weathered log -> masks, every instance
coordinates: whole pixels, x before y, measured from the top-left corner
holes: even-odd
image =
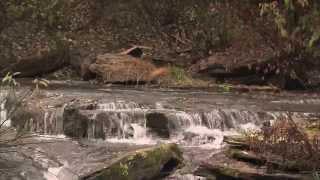
[[[237,179],[238,180],[307,180],[311,178],[311,174],[299,174],[299,172],[291,173],[275,170],[271,172],[264,166],[254,166],[254,164],[248,164],[247,162],[239,161],[235,159],[228,157],[225,152],[221,152],[212,156],[209,160],[207,160],[201,164],[194,174],[210,178],[214,178],[218,180],[224,180],[228,179],[233,180]],[[240,158],[248,160],[257,159],[252,156],[245,156],[244,157],[242,153]]]

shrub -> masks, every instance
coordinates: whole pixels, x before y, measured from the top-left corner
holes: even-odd
[[[281,162],[284,167],[292,166],[288,169],[293,169],[307,171],[320,171],[320,137],[316,135],[310,137],[295,123],[290,115],[287,117],[282,117],[277,120],[272,124],[266,123],[263,127],[261,132],[257,132],[253,133],[248,137],[250,144],[250,148],[255,152],[262,155],[266,160],[272,164],[272,157],[281,157]],[[292,165],[296,165],[293,167]]]

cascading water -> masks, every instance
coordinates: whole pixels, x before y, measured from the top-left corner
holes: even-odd
[[[220,151],[223,144],[224,135],[236,134],[245,129],[255,129],[267,121],[273,120],[284,115],[286,111],[297,112],[293,114],[294,119],[307,117],[318,113],[316,106],[312,104],[302,109],[300,105],[292,105],[270,102],[270,100],[246,99],[236,96],[231,97],[223,95],[203,92],[197,93],[149,91],[112,90],[105,92],[95,91],[95,94],[91,91],[77,90],[63,90],[63,96],[59,90],[56,96],[51,94],[46,98],[41,99],[40,108],[30,101],[26,114],[31,116],[22,116],[30,119],[27,127],[39,136],[30,138],[36,143],[27,147],[40,147],[35,149],[30,148],[20,149],[22,153],[25,153],[23,157],[31,157],[42,169],[35,168],[27,171],[33,173],[40,173],[42,179],[41,170],[48,169],[44,176],[48,179],[70,179],[107,167],[108,163],[129,152],[135,151],[159,143],[177,143],[182,152],[187,166],[171,175],[166,179],[181,179],[197,180],[205,178],[193,175],[200,163],[205,162],[212,154]],[[1,119],[6,119],[7,113],[2,102],[0,111]],[[26,174],[24,167],[19,174]],[[43,144],[37,142],[51,142]],[[12,118],[14,124],[16,119]],[[26,163],[26,167],[31,166]],[[45,162],[41,164],[37,162]]]
[[[8,127],[12,124],[11,123],[10,119],[8,119],[7,110],[5,107],[6,100],[7,94],[6,92],[0,91],[0,123],[1,127],[5,126]]]
[[[118,101],[114,102],[98,104],[94,114],[92,116],[93,123],[88,127],[88,137],[92,138],[96,137],[94,133],[99,128],[105,134],[105,138],[110,142],[136,143],[141,144],[154,144],[161,141],[168,142],[174,142],[188,146],[200,146],[214,148],[221,148],[224,135],[235,134],[238,130],[243,129],[248,127],[255,128],[257,124],[261,123],[266,120],[272,120],[274,117],[265,113],[261,113],[232,109],[215,109],[205,112],[191,112],[164,108],[161,103],[157,102],[153,107],[144,106],[133,102]]]
[[[69,115],[71,118],[66,122],[66,117],[63,111],[69,105],[65,105],[58,109],[48,109],[43,115],[43,124],[37,124],[34,132],[40,132],[51,135],[65,133],[64,124],[69,122],[73,124],[80,118],[86,117],[80,125],[72,126],[71,130],[80,126],[86,129],[78,130],[78,128],[75,136],[80,137],[86,137],[90,139],[104,139],[109,142],[118,143],[147,144],[155,144],[163,142],[174,142],[189,147],[221,148],[223,144],[223,137],[226,135],[232,135],[247,129],[257,129],[263,122],[273,120],[285,114],[285,112],[259,111],[247,110],[232,108],[223,108],[219,106],[202,110],[187,109],[185,110],[170,108],[157,101],[153,104],[142,104],[131,101],[121,101],[114,101],[103,103],[89,103],[89,105],[84,104],[77,107],[79,115],[75,116]],[[70,134],[65,135],[70,136]]]

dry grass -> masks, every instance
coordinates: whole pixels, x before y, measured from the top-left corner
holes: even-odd
[[[272,161],[272,157],[280,157],[281,163],[285,165],[284,168],[289,166],[285,164],[290,164],[295,163],[297,170],[304,171],[320,171],[320,136],[318,135],[311,136],[311,137],[306,134],[302,128],[295,123],[290,115],[287,117],[282,117],[277,120],[272,124],[265,124],[261,132],[257,132],[253,133],[249,136],[250,148],[255,152],[259,154],[265,158],[268,162]]]

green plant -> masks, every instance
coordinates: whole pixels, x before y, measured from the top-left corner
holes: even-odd
[[[222,91],[226,92],[230,92],[233,86],[229,84],[222,84],[218,86]]]
[[[320,36],[320,31],[319,14],[320,12],[318,8],[320,4],[315,1],[309,0],[286,0],[282,1],[275,1],[263,3],[260,4],[261,10],[261,15],[271,16],[279,32],[280,37],[287,43],[287,48],[283,49],[290,53],[308,48],[312,48],[316,44],[315,42],[319,40]],[[302,49],[296,49],[298,48],[304,48]]]
[[[184,69],[179,67],[173,66],[169,68],[169,70],[171,78],[175,81],[176,84],[192,84],[192,78],[188,75]]]
[[[128,169],[129,171],[128,165],[126,164],[122,164],[121,161],[119,167],[121,175],[125,177],[127,177],[129,174]]]
[[[19,72],[13,73],[13,74],[10,72],[8,72],[4,78],[2,80],[2,85],[10,87],[16,87],[18,84],[14,78],[16,76],[20,74]]]

